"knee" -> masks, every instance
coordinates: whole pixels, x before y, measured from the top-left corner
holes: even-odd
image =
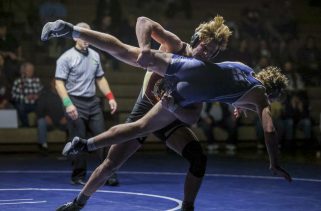
[[[196,177],[200,178],[204,176],[205,174],[207,161],[207,157],[204,154],[201,146],[199,142],[195,141],[191,141],[193,142],[188,143],[183,150],[182,154],[184,158],[185,158],[188,160],[190,164],[190,168],[189,169],[190,173]]]
[[[117,163],[107,158],[100,166],[100,169],[101,173],[105,175],[105,174],[109,174],[109,172],[113,172],[117,171],[118,167]]]
[[[146,132],[144,131],[148,129],[148,124],[142,119],[141,119],[137,120],[137,121],[133,123],[134,130],[139,133]]]

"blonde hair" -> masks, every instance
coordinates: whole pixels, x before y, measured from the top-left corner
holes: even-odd
[[[228,42],[228,40],[232,33],[229,28],[229,27],[224,24],[224,19],[221,15],[217,15],[213,20],[203,23],[198,26],[195,31],[199,36],[200,40],[206,43],[210,43],[213,39],[217,43],[220,49],[221,50],[225,50]]]
[[[288,80],[286,76],[285,75],[281,73],[281,69],[275,66],[269,66],[267,67],[262,69],[259,73],[255,74],[255,78],[256,78],[262,82],[266,89],[267,94],[269,94],[276,91],[280,92],[286,88],[288,84]]]

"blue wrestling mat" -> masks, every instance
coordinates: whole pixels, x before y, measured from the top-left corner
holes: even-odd
[[[294,178],[293,182],[289,183],[281,178],[272,176],[268,170],[268,161],[263,159],[242,159],[234,157],[215,156],[209,156],[207,174],[205,178],[195,205],[195,210],[204,211],[212,210],[225,211],[321,211],[321,166],[316,164],[311,165],[288,162],[282,164],[288,170]],[[115,187],[104,186],[93,195],[83,210],[91,211],[134,211],[179,210],[183,196],[183,187],[185,171],[188,167],[187,163],[180,157],[172,154],[162,153],[138,153],[126,163],[118,173],[121,186]],[[37,210],[54,210],[60,205],[73,199],[79,192],[82,187],[69,184],[70,174],[70,161],[59,159],[55,156],[43,157],[32,155],[0,155],[0,210],[6,211]],[[89,167],[92,171],[97,165],[96,160],[91,158]]]

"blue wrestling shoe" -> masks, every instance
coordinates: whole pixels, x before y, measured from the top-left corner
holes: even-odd
[[[74,156],[83,153],[88,152],[87,144],[87,140],[86,139],[82,139],[78,137],[74,137],[72,141],[67,143],[64,148],[62,152],[62,155],[67,156]]]
[[[50,22],[46,23],[42,30],[41,39],[42,41],[46,41],[54,37],[63,37],[72,38],[73,26],[73,25],[69,23],[62,20],[58,20],[54,22]]]
[[[84,206],[85,205],[81,205],[77,203],[76,198],[71,202],[69,202],[63,205],[56,209],[56,211],[77,211],[81,210]]]

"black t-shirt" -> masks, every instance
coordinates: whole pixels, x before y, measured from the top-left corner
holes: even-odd
[[[36,110],[37,118],[42,118],[48,115],[52,120],[55,125],[58,125],[60,120],[64,115],[64,111],[60,98],[57,93],[56,93],[49,89],[46,89],[46,90],[42,92],[38,100]]]

